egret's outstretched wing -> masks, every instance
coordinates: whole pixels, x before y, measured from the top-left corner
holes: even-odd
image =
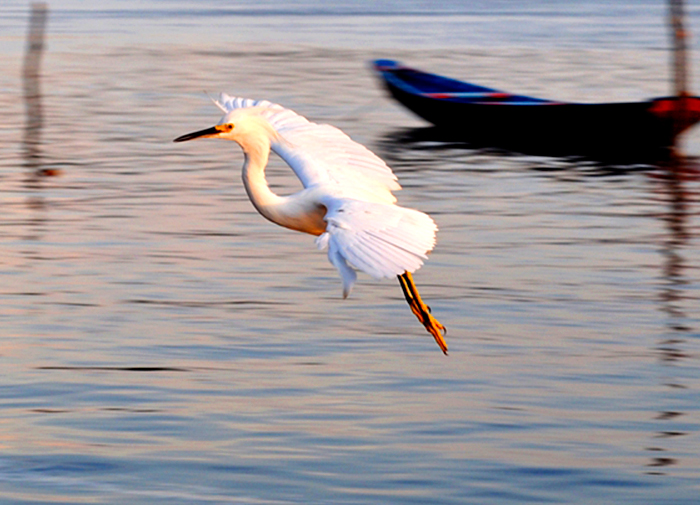
[[[279,137],[272,145],[272,149],[290,165],[305,187],[318,186],[332,186],[334,195],[386,203],[392,203],[397,201],[391,192],[401,189],[396,177],[386,163],[368,149],[352,140],[340,130],[330,125],[313,123],[291,110],[264,100],[257,101],[249,99],[231,97],[222,93],[216,103],[223,110],[228,112],[243,108],[253,108],[270,122]]]
[[[345,199],[330,199],[325,203],[328,209],[325,219],[328,223],[326,232],[317,238],[317,243],[320,248],[328,247],[329,260],[340,271],[343,282],[343,293],[345,297],[349,294],[356,277],[353,268],[359,269],[375,278],[386,278],[417,270],[427,258],[426,254],[434,247],[437,227],[433,220],[422,212],[393,205]]]

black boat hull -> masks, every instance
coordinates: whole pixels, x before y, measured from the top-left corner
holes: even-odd
[[[700,99],[693,97],[686,98],[691,105],[683,125],[679,128],[673,114],[678,98],[663,98],[642,102],[589,104],[540,101],[514,104],[493,100],[486,102],[474,102],[441,96],[434,91],[421,93],[414,83],[400,80],[401,74],[378,68],[384,85],[393,98],[417,115],[436,126],[451,140],[459,140],[481,147],[494,147],[514,151],[553,156],[581,156],[612,160],[642,161],[647,159],[668,157],[679,130],[686,129],[700,120]],[[409,69],[414,74],[420,71]],[[394,67],[399,71],[405,67]]]

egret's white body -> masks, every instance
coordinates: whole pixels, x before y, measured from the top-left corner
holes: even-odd
[[[409,274],[419,269],[436,243],[437,226],[429,216],[419,211],[398,206],[392,192],[401,189],[393,172],[380,158],[333,126],[314,123],[290,110],[271,102],[231,97],[222,93],[215,103],[225,113],[217,126],[179,137],[176,142],[209,137],[233,140],[241,146],[245,157],[242,173],[244,186],[251,201],[260,214],[272,222],[288,228],[317,236],[316,243],[321,248],[327,248],[330,262],[339,270],[343,284],[343,297],[348,296],[356,280],[356,268],[377,279],[398,276],[410,307],[446,353],[447,348],[441,335],[444,328],[431,315],[421,300]],[[305,189],[291,195],[279,196],[271,190],[265,178],[265,171],[271,149],[293,169]]]

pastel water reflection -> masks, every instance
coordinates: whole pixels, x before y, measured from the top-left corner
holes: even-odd
[[[147,6],[148,22],[111,4],[94,12],[70,5],[50,5],[45,49],[32,94],[22,83],[28,7],[14,2],[4,9],[25,27],[1,43],[0,124],[7,148],[0,154],[3,218],[0,222],[0,361],[5,379],[0,387],[0,501],[11,503],[621,503],[695,503],[698,491],[699,319],[698,170],[671,172],[662,167],[614,167],[472,149],[405,134],[424,125],[387,100],[369,72],[368,60],[387,55],[457,76],[477,75],[488,84],[566,99],[641,98],[666,93],[668,72],[661,7],[651,3],[635,7],[633,36],[609,34],[591,46],[610,19],[596,2],[585,2],[584,10],[597,24],[569,14],[572,2],[558,2],[540,12],[500,10],[455,18],[453,10],[405,15],[388,3],[383,14],[334,11],[320,17],[290,5],[301,25],[347,27],[339,41],[323,29],[306,40],[285,13],[236,16],[196,15],[169,2]],[[440,225],[437,248],[416,278],[440,319],[449,326],[450,357],[445,359],[407,311],[395,284],[362,277],[350,299],[343,301],[337,274],[310,238],[270,226],[249,204],[237,174],[243,158],[233,146],[186,150],[173,146],[171,138],[219,118],[202,89],[276,100],[318,121],[332,122],[386,158],[402,182],[401,203],[430,213]],[[503,43],[488,49],[466,36],[452,53],[419,41],[443,31],[427,22],[434,15],[450,18],[459,28],[511,26],[524,16],[532,23],[518,31],[491,33]],[[277,192],[293,191],[299,184],[281,161],[269,169]],[[578,30],[559,46],[544,35],[554,16]],[[700,153],[697,131],[686,138],[686,152]],[[626,2],[613,2],[612,13],[630,13]],[[394,23],[383,37],[365,32]],[[211,20],[210,37],[193,37]],[[239,27],[251,25],[231,35],[224,20]],[[417,26],[412,39],[400,27]]]

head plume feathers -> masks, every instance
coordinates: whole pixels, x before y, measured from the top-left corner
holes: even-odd
[[[209,98],[217,107],[219,109],[224,113],[230,112],[229,111],[224,105],[225,102],[228,97],[225,93],[220,93],[219,98],[218,100],[212,96],[212,95],[205,91],[205,92]]]

